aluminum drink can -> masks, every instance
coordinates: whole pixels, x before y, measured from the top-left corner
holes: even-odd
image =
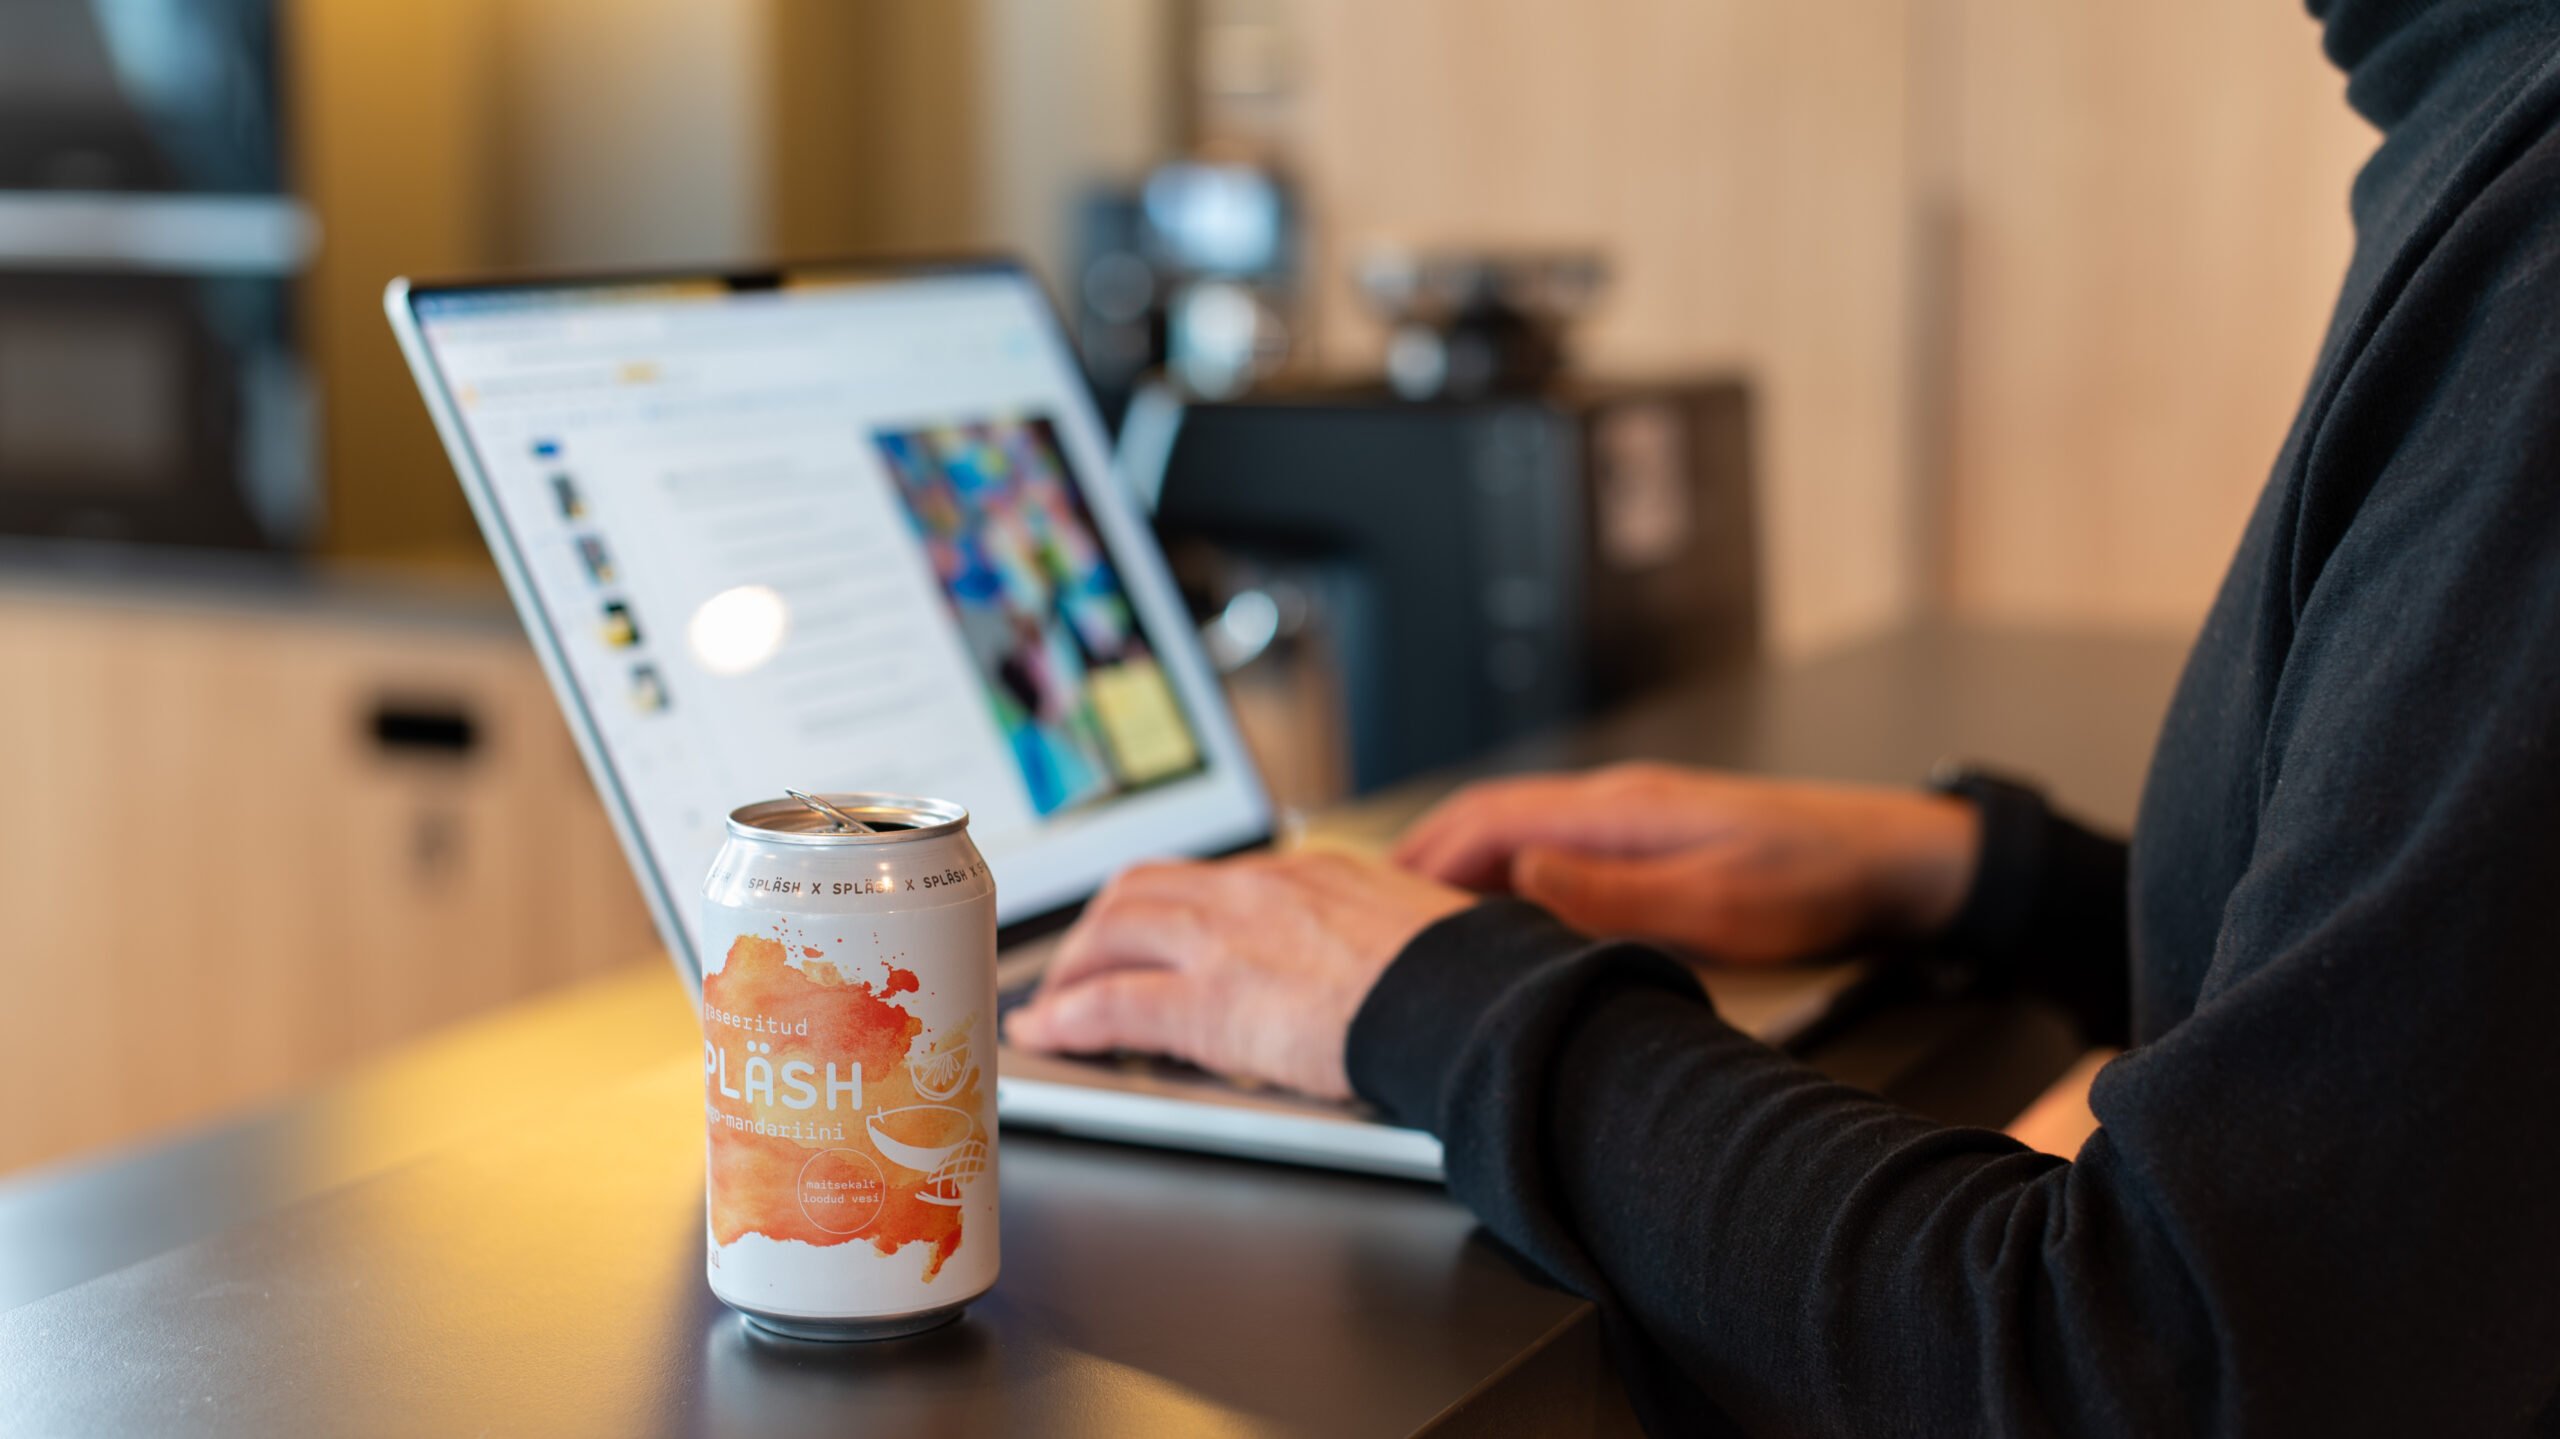
[[[873,832],[854,831],[796,798],[759,802],[734,810],[704,889],[702,1004],[706,1094],[708,1281],[716,1296],[761,1327],[803,1339],[879,1339],[920,1332],[953,1319],[997,1279],[995,893],[989,869],[967,835],[967,811],[948,802],[872,794],[819,797]]]

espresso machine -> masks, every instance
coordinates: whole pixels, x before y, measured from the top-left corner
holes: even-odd
[[[1243,614],[1296,630],[1301,661],[1317,656],[1342,729],[1342,789],[1359,794],[1475,756],[1750,655],[1758,625],[1748,391],[1730,378],[1603,384],[1550,379],[1529,390],[1407,400],[1382,387],[1299,389],[1186,407],[1163,459],[1156,525],[1198,595],[1234,575],[1210,608],[1213,655]]]
[[[1319,804],[1467,759],[1749,655],[1758,630],[1750,397],[1740,381],[1719,375],[1608,382],[1579,377],[1569,363],[1568,330],[1605,286],[1605,264],[1592,252],[1372,251],[1352,277],[1388,331],[1382,375],[1360,383],[1311,382],[1286,360],[1293,347],[1245,340],[1299,329],[1295,211],[1277,175],[1231,166],[1174,165],[1118,204],[1089,204],[1076,310],[1085,357],[1118,429],[1119,471],[1154,515],[1248,732],[1283,803]],[[1225,351],[1203,339],[1226,332],[1184,318],[1218,312],[1240,286],[1272,323],[1236,326]]]

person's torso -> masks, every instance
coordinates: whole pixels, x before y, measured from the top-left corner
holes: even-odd
[[[2216,946],[2228,904],[2261,842],[2259,819],[2277,777],[2270,749],[2303,603],[2348,527],[2369,474],[2340,472],[2380,463],[2364,451],[2350,468],[2325,459],[2322,432],[2350,422],[2373,430],[2378,421],[2342,408],[2378,397],[2418,396],[2431,424],[2463,423],[2459,407],[2498,382],[2496,357],[2456,352],[2423,358],[2392,342],[2395,328],[2419,323],[2412,310],[2478,300],[2460,288],[2509,284],[2514,268],[2538,274],[2540,266],[2429,268],[2426,263],[2457,243],[2470,254],[2503,255],[2501,231],[2516,231],[2518,212],[2560,216],[2560,193],[2517,195],[2516,172],[2527,158],[2548,169],[2560,138],[2560,66],[2548,49],[2522,47],[2498,85],[2476,85],[2457,101],[2438,94],[2391,130],[2357,187],[2358,247],[2305,397],[2190,657],[2155,751],[2134,837],[2131,878],[2134,1037],[2147,1042],[2188,1016],[2202,998],[2242,977]],[[2349,643],[2386,641],[2392,616],[2373,612],[2347,633]],[[2549,303],[2560,316],[2560,294],[2538,282],[2499,303]],[[2404,420],[2395,414],[2378,422],[2386,432]],[[2495,206],[2480,197],[2501,185]]]

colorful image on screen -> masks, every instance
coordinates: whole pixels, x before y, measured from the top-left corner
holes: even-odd
[[[1046,814],[1198,771],[1203,762],[1193,729],[1136,623],[1134,611],[1107,557],[1048,419],[1030,416],[877,432],[874,437],[931,564],[1037,812]]]

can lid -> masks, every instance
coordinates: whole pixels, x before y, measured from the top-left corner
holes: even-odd
[[[969,818],[965,808],[949,801],[875,793],[828,793],[818,796],[827,806],[867,827],[869,832],[842,829],[826,814],[792,796],[756,802],[732,810],[727,818],[728,832],[741,838],[819,846],[888,844],[933,838],[966,830]]]

